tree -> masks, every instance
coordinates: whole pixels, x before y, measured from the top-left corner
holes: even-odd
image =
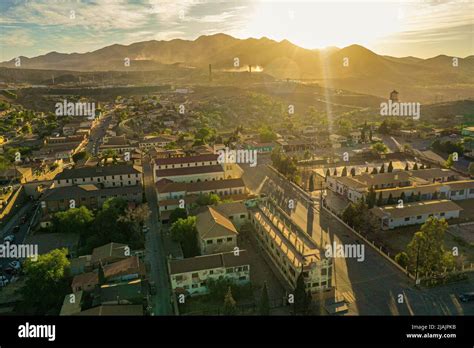
[[[236,301],[234,299],[232,295],[231,288],[229,287],[224,299],[223,314],[224,315],[229,316],[236,315],[237,313]]]
[[[406,197],[405,192],[402,192],[400,196],[400,200],[402,200],[402,202],[406,202]]]
[[[212,193],[208,194],[200,194],[196,200],[196,204],[197,204],[200,206],[216,205],[217,204],[221,201],[220,197],[216,194]]]
[[[334,168],[334,170],[333,175],[336,176],[337,176],[338,172],[337,173],[337,168]]]
[[[351,172],[351,176],[355,176],[356,175],[356,171],[354,166],[353,169],[352,167],[350,174]]]
[[[367,198],[367,204],[369,209],[373,208],[375,206],[376,200],[376,194],[375,190],[373,186],[371,186],[368,193]]]
[[[387,172],[391,173],[392,171],[393,173],[393,166],[392,161],[390,161],[388,167]]]
[[[311,174],[310,178],[309,179],[309,190],[310,192],[314,191],[314,174]]]
[[[329,167],[326,171],[326,177],[329,177],[330,176],[330,172]],[[473,173],[474,175],[474,172]]]
[[[372,174],[378,174],[378,171],[376,167],[374,167],[371,173]]]
[[[449,168],[453,167],[454,163],[453,154],[451,154],[447,157],[449,158],[445,161],[445,164],[446,168]]]
[[[306,287],[305,285],[303,271],[301,271],[297,279],[296,286],[294,292],[294,313],[296,314],[300,314],[304,315],[308,312],[310,303],[308,301],[308,295],[306,291]]]
[[[413,170],[418,170],[418,166],[416,162],[415,163],[413,167]]]
[[[261,127],[259,130],[259,133],[260,141],[265,143],[267,142],[271,142],[277,139],[276,133],[270,128],[266,126],[265,127]]]
[[[52,223],[54,231],[60,233],[67,233],[72,232],[77,233],[81,236],[84,236],[88,234],[94,220],[94,215],[86,206],[82,206],[78,208],[73,208],[63,212],[58,212],[53,215]]]
[[[72,156],[73,161],[76,163],[82,160],[87,160],[90,156],[90,154],[89,153],[85,151],[82,151],[77,153]]]
[[[409,258],[406,252],[399,252],[395,257],[395,261],[401,266],[405,268],[407,267],[409,262]]]
[[[409,168],[409,163],[407,162],[404,170],[407,171],[411,170]]]
[[[341,177],[343,177],[347,176],[347,167],[344,167],[341,174]]]
[[[185,219],[179,219],[173,223],[170,229],[171,234],[171,238],[175,241],[180,243],[185,257],[192,257],[200,255],[199,251],[198,240],[196,226],[196,216],[190,216]]]
[[[419,190],[418,193],[416,197],[416,201],[421,201],[421,193]]]
[[[370,128],[369,133],[369,141],[372,142],[373,138],[372,128],[371,130]]]
[[[385,167],[383,163],[380,169],[379,173],[385,173]]]
[[[104,269],[101,261],[99,260],[98,277],[98,284],[101,285],[105,284],[106,283],[106,279]]]
[[[374,143],[371,148],[373,148],[371,149],[377,153],[382,154],[388,152],[388,148],[387,147],[384,143],[380,142],[376,142],[378,143]]]
[[[369,168],[367,165],[366,168],[365,172],[368,173],[369,172]]]
[[[169,219],[169,223],[172,224],[181,218],[182,219],[186,219],[187,217],[187,213],[186,209],[178,207],[171,212]]]
[[[445,219],[439,219],[431,216],[422,226],[420,231],[416,232],[407,247],[407,252],[409,259],[410,268],[418,275],[429,277],[438,275],[445,271],[445,267],[451,267],[455,264],[452,254],[444,249],[444,238],[448,225]]]
[[[55,249],[46,254],[39,255],[37,260],[28,259],[25,261],[23,270],[26,277],[25,285],[21,290],[23,297],[20,308],[28,314],[43,315],[49,314],[54,315],[58,315],[65,295],[70,292],[70,263],[67,257],[68,253],[67,249]]]
[[[382,190],[381,192],[380,190],[377,202],[377,206],[382,206],[383,204]]]
[[[345,221],[349,226],[353,226],[357,212],[356,211],[353,203],[350,203],[345,209],[343,212],[342,217],[343,221]]]
[[[390,193],[388,198],[387,200],[387,204],[390,205],[394,204],[394,200],[392,194],[393,193]]]
[[[262,291],[259,306],[259,314],[263,316],[267,316],[270,314],[269,299],[268,291],[266,282],[264,282],[262,289]]]

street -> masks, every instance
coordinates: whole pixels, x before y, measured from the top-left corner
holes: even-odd
[[[155,184],[154,184],[152,167],[148,159],[143,160],[143,168],[145,192],[146,197],[151,214],[146,224],[151,229],[146,233],[145,249],[146,253],[145,258],[150,265],[150,269],[149,280],[155,283],[157,290],[156,295],[152,298],[153,310],[154,315],[172,315],[173,311],[171,305],[171,301],[172,295],[170,289],[166,257],[164,250],[162,238],[162,229],[159,220],[158,205]]]

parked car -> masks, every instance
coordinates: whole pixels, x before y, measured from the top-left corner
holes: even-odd
[[[463,293],[459,295],[459,299],[463,302],[467,302],[474,301],[474,292],[471,292],[467,293]]]
[[[15,240],[15,236],[12,234],[10,235],[6,235],[8,236],[4,237],[3,241],[6,242],[10,242],[10,243],[14,241]]]
[[[18,225],[14,227],[12,231],[14,234],[18,233],[20,230],[20,226]]]

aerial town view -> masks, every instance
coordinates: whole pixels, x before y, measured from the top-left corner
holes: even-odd
[[[373,325],[386,317],[413,318],[392,338],[420,343],[453,344],[470,333],[462,322],[474,316],[474,1],[344,1],[90,0],[0,0],[0,327],[16,344],[47,343],[87,335],[95,320],[121,316],[102,335],[125,330],[139,340],[138,332],[152,331],[165,316],[176,325],[199,325],[203,328],[182,335],[183,342],[194,342],[214,325],[229,332],[223,320],[268,320],[279,316],[285,324],[315,327],[336,319],[341,328],[364,316]],[[373,330],[390,336],[389,327]],[[89,317],[79,333],[80,317]],[[419,315],[425,318],[426,327],[415,321]],[[239,330],[247,330],[246,321],[239,322]]]

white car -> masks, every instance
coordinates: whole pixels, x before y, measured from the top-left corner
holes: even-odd
[[[12,233],[11,235],[6,235],[8,236],[4,237],[3,241],[6,242],[10,242],[10,243],[14,241],[15,237]]]

